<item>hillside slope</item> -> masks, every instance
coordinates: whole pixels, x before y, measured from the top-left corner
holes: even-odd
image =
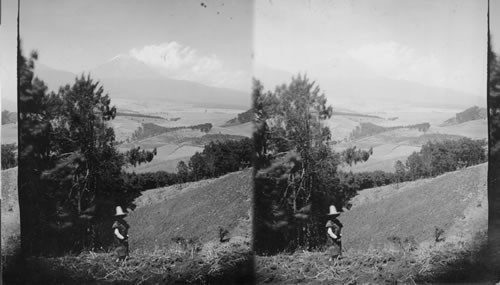
[[[17,181],[18,167],[13,168],[1,171],[1,225],[1,248],[2,256],[13,254],[20,245],[20,217],[17,186]]]
[[[447,241],[454,240],[469,239],[479,232],[487,229],[487,163],[449,173],[433,178],[404,183],[400,184],[399,190],[395,185],[391,185],[361,191],[359,195],[353,199],[353,207],[341,215],[340,220],[344,224],[343,235],[343,243],[346,248],[365,249],[387,244],[389,238],[396,237],[403,239],[412,238],[419,244],[426,242],[434,242],[436,227],[445,231],[443,236]]]
[[[148,198],[139,199],[138,208],[129,214],[127,220],[130,225],[130,244],[132,249],[153,249],[157,247],[164,247],[173,242],[172,238],[181,237],[187,239],[199,239],[202,243],[219,238],[219,226],[228,230],[231,237],[241,236],[243,238],[250,238],[251,232],[250,215],[252,191],[252,170],[246,170],[229,174],[219,178],[201,182],[182,189],[180,185],[178,192],[172,187],[164,188],[164,195],[160,194],[161,190],[148,190],[142,196],[155,196],[156,203],[149,204]]]

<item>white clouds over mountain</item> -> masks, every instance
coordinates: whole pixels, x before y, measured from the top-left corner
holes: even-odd
[[[463,62],[463,59],[454,59],[453,61],[445,62],[443,57],[439,57],[432,53],[427,54],[418,52],[414,49],[396,42],[383,42],[364,45],[347,51],[351,57],[363,64],[373,72],[381,76],[391,79],[412,81],[427,85],[450,88],[476,93],[478,92],[477,86],[470,84],[471,79],[475,79],[475,82],[481,79],[479,74],[474,70],[466,67],[472,63],[468,62]]]
[[[399,79],[420,82],[433,83],[433,85],[438,85],[444,81],[445,71],[434,55],[420,55],[413,49],[394,42],[384,42],[382,43],[368,44],[352,50],[348,52],[353,58],[363,63],[374,72],[382,76],[393,79]]]
[[[132,49],[129,53],[130,56],[154,68],[165,76],[173,79],[193,81],[212,86],[229,88],[243,90],[250,90],[250,73],[243,70],[232,70],[225,65],[216,55],[205,55],[193,48],[188,46],[184,46],[174,41],[157,45],[150,45],[139,48]]]

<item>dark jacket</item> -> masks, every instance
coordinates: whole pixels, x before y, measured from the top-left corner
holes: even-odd
[[[122,219],[118,219],[113,223],[112,228],[113,232],[116,230],[114,229],[118,229],[119,233],[125,238],[126,241],[128,238],[128,231],[129,227],[130,227],[126,221]],[[116,236],[117,235],[112,234],[114,235],[116,240],[123,241],[117,238]]]
[[[113,235],[118,246],[117,245],[116,253],[119,258],[124,258],[129,255],[128,254],[129,249],[128,248],[128,231],[129,227],[128,223],[124,220],[122,219],[118,219],[112,224]],[[125,238],[123,239],[119,239],[114,233],[115,229],[118,229],[119,233]]]
[[[325,226],[326,228],[325,233],[327,236],[327,240],[326,245],[328,246],[330,254],[334,256],[340,255],[342,250],[341,237],[341,231],[343,226],[340,221],[336,218],[330,218],[327,222]],[[336,239],[332,238],[328,233],[328,228],[331,228],[333,232],[337,237]]]

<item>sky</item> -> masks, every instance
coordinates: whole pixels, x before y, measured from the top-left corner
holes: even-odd
[[[485,93],[486,35],[486,0],[471,1],[465,0],[307,0],[301,1],[279,0],[234,1],[212,0],[194,1],[188,0],[150,1],[128,0],[87,1],[73,0],[21,0],[21,35],[25,53],[34,49],[39,52],[39,62],[54,68],[78,73],[95,67],[119,55],[129,55],[164,69],[166,74],[182,74],[182,79],[189,79],[210,85],[220,85],[240,90],[248,88],[247,80],[251,73],[251,65],[286,71],[290,73],[307,72],[312,76],[316,75],[343,78],[379,76],[385,78],[406,80],[478,94]],[[0,49],[0,90],[4,106],[16,101],[15,61],[17,0],[5,0],[1,2]],[[494,50],[500,53],[500,0],[490,0],[491,33]]]
[[[179,71],[184,73],[181,79],[247,91],[251,80],[252,32],[252,3],[248,1],[196,0],[175,0],[171,1],[153,0],[148,1],[128,0],[87,1],[73,0],[22,0],[21,5],[21,19],[20,32],[25,53],[29,50],[35,50],[39,52],[40,63],[56,69],[78,73],[92,69],[119,55],[130,55],[149,64],[158,66],[172,73]],[[227,80],[220,79],[228,76]]]
[[[17,46],[17,1],[9,0],[0,1],[1,8],[0,37],[0,82],[1,110],[8,109],[11,111],[15,111],[17,107],[17,74],[16,48]]]
[[[476,95],[485,94],[486,70],[486,57],[487,1],[451,0],[424,0],[420,1],[406,0],[320,0],[298,1],[274,0],[256,0],[254,39],[255,65],[291,73],[306,72],[310,77],[351,78],[376,77],[416,82],[424,85],[448,88]]]

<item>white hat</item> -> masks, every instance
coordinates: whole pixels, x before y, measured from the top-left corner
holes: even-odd
[[[122,206],[117,206],[116,208],[116,212],[115,216],[123,216],[127,214],[124,212],[123,211],[121,207]]]
[[[334,205],[330,205],[329,209],[329,213],[326,215],[340,215],[340,212],[337,212],[337,210],[335,206]]]

